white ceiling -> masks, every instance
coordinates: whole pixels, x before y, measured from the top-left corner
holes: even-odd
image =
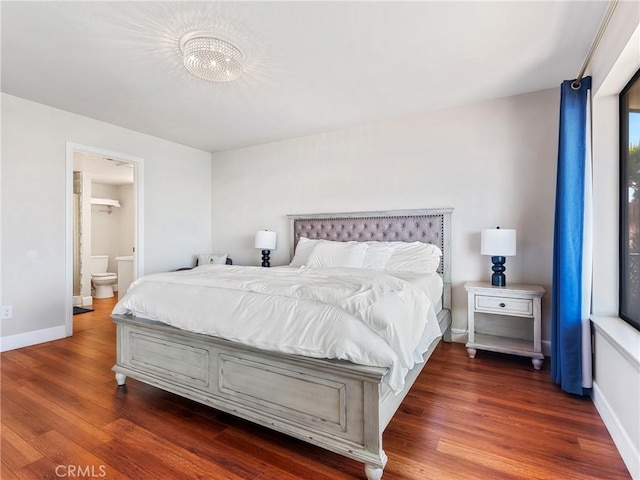
[[[607,6],[605,1],[545,1],[303,2],[1,2],[2,71],[0,84],[3,92],[208,151],[219,151],[422,114],[437,109],[556,87],[564,80],[576,77]],[[211,83],[188,75],[181,62],[179,40],[187,31],[205,30],[234,42],[246,57],[246,72],[240,80],[227,84]]]
[[[126,185],[134,183],[134,164],[123,160],[110,158],[101,157],[84,152],[76,151],[73,156],[73,171],[89,173],[92,182],[97,183],[118,186]]]

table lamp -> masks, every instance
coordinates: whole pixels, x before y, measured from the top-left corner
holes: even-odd
[[[481,255],[490,255],[493,264],[492,269],[493,273],[491,279],[492,286],[498,286],[502,287],[506,286],[506,277],[504,273],[506,269],[504,265],[506,256],[516,256],[516,230],[512,229],[503,229],[497,227],[494,229],[481,230]]]
[[[262,267],[270,267],[270,250],[276,249],[276,245],[277,233],[273,231],[262,230],[256,232],[255,239],[254,248],[262,250]]]

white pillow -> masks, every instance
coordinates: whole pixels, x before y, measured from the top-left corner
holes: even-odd
[[[294,256],[290,263],[291,266],[301,266],[306,265],[310,254],[313,249],[318,243],[324,240],[317,240],[309,239],[305,237],[300,237],[296,246]]]
[[[226,264],[228,254],[199,254],[197,264],[198,266],[210,264]]]
[[[420,273],[433,273],[437,271],[442,253],[437,246],[416,241],[411,243],[399,242],[387,242],[393,245],[393,252],[383,270],[390,271],[402,271]]]
[[[384,270],[386,265],[394,250],[392,246],[382,242],[373,241],[371,242],[366,242],[367,247],[362,267],[367,269],[380,270]]]
[[[346,242],[324,241],[315,245],[307,261],[307,266],[334,267],[351,267],[360,268],[362,267],[365,254],[367,248],[366,244],[357,242]]]

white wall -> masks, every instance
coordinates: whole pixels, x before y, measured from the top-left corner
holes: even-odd
[[[79,272],[80,276],[79,280],[81,284],[81,306],[91,306],[92,302],[91,291],[91,228],[91,221],[92,217],[91,206],[91,183],[90,174],[85,172],[79,172],[79,175],[74,174],[79,184],[80,196],[80,219],[82,230],[79,234],[80,271]]]
[[[92,205],[91,209],[92,213],[91,218],[91,255],[108,255],[109,259],[108,272],[117,272],[117,264],[115,257],[119,255],[121,230],[122,221],[121,214],[121,207],[111,207],[111,213],[109,213],[109,208],[104,205]],[[92,183],[92,196],[99,198],[107,198],[116,200],[120,200],[120,192],[118,186],[96,183]]]
[[[640,2],[620,2],[591,64],[590,73],[593,78],[593,144],[594,200],[594,251],[598,253],[594,258],[592,307],[595,339],[593,400],[634,480],[640,478],[640,362],[640,333],[618,318],[618,289],[619,127],[618,94],[640,67]]]
[[[116,257],[133,255],[135,243],[135,194],[133,185],[122,185],[122,186],[92,183],[93,197],[114,199],[120,201],[121,207],[112,207],[109,214],[108,207],[103,205],[93,205],[91,227],[92,255],[106,254],[110,256],[108,272],[117,272]]]
[[[66,295],[65,282],[66,260],[65,256],[66,182],[66,141],[144,158],[144,271],[148,273],[173,269],[192,262],[193,254],[211,248],[211,157],[208,153],[2,93],[2,174],[1,205],[2,239],[1,265],[2,305],[13,305],[13,318],[1,322],[2,349],[13,347],[64,336]]]
[[[466,300],[463,283],[471,280],[490,279],[490,259],[480,256],[479,231],[499,225],[518,229],[518,255],[507,260],[507,281],[543,284],[549,292],[551,279],[559,88],[472,105],[408,119],[213,154],[213,252],[230,253],[235,263],[259,265],[260,253],[252,248],[255,230],[266,228],[278,231],[278,247],[272,254],[272,265],[287,263],[289,258],[287,214],[403,209],[453,206],[452,238],[453,327],[466,330]],[[549,338],[549,295],[544,300],[543,337]]]
[[[116,256],[129,256],[134,253],[135,241],[135,199],[134,184],[118,186],[118,198],[121,202],[121,206],[119,210],[120,222],[120,233],[117,253]]]

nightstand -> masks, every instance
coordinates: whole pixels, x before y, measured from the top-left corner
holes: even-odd
[[[530,357],[536,370],[540,370],[543,364],[544,356],[541,351],[541,299],[545,292],[543,286],[510,284],[504,287],[493,287],[490,282],[468,282],[464,285],[468,295],[468,341],[466,345],[469,357],[474,359],[477,350],[484,350]],[[533,340],[527,340],[483,333],[476,333],[475,313],[519,317],[532,318]]]

